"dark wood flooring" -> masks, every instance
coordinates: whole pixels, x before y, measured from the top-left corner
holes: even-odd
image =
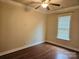
[[[69,51],[62,48],[57,47],[49,44],[48,43],[44,43],[42,44],[41,44],[28,48],[22,50],[12,53],[5,55],[0,57],[0,59],[79,59],[77,56],[78,55],[74,52]]]

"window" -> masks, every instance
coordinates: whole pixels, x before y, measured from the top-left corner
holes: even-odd
[[[70,15],[68,16],[62,16],[58,17],[58,29],[57,38],[60,39],[65,40],[69,40],[70,38],[69,39],[70,35],[69,36],[70,32],[69,34],[70,30],[70,22],[71,16]]]

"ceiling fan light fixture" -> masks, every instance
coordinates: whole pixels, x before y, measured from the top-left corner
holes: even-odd
[[[47,8],[48,4],[47,3],[43,3],[40,5],[44,8]]]

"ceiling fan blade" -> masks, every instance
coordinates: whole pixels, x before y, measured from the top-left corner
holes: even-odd
[[[35,8],[36,9],[37,9],[42,5],[40,5]]]
[[[45,2],[47,0],[42,0],[42,2]]]
[[[33,1],[29,2],[26,3],[30,4],[41,4],[41,2],[36,2]]]
[[[50,2],[51,0],[48,1]]]
[[[47,10],[51,10],[50,9],[47,5]]]
[[[53,3],[49,3],[51,4],[49,5],[60,6],[60,4]]]

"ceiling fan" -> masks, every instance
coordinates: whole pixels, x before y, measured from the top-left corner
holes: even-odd
[[[39,7],[46,8],[48,10],[50,10],[50,6],[49,8],[50,4],[52,6],[60,6],[60,4],[54,3],[49,2],[52,0],[41,0],[41,2],[28,1],[27,2],[24,0],[25,1],[19,0],[12,0],[20,3],[21,3],[25,5],[29,5],[36,4],[40,4],[36,7],[34,8],[36,9],[41,8]]]
[[[43,8],[47,8],[47,10],[51,10],[50,9],[49,5],[56,6],[60,6],[60,4],[52,3],[49,2],[52,0],[42,0],[41,4],[34,9],[37,9],[42,6]]]

